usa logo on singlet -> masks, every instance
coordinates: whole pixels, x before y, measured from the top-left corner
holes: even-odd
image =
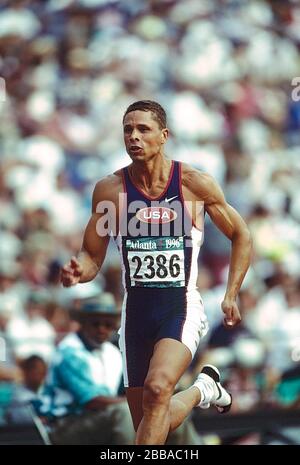
[[[173,221],[177,218],[177,213],[173,210],[169,208],[165,207],[147,207],[140,210],[136,213],[136,217],[141,221],[145,223],[162,224],[169,223]]]

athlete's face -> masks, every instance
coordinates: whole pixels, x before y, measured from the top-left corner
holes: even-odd
[[[133,161],[146,161],[163,152],[163,148],[168,136],[168,128],[160,129],[159,125],[150,111],[143,111],[137,110],[131,112],[126,115],[123,123],[124,139],[127,152]]]

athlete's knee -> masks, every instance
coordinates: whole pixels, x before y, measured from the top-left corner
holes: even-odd
[[[149,377],[145,382],[144,387],[144,395],[143,402],[144,406],[148,404],[155,404],[168,403],[170,400],[174,390],[174,384],[172,379],[165,373],[161,372],[157,372]]]

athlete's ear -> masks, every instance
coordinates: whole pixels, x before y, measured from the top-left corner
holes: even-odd
[[[163,130],[162,128],[161,137],[161,143],[164,144],[168,138],[169,134],[169,130],[168,128],[164,128]]]

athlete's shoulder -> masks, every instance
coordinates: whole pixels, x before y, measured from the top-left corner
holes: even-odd
[[[123,185],[122,181],[122,177],[121,170],[119,170],[115,172],[100,179],[94,188],[98,190],[115,189],[122,186]]]
[[[115,196],[123,191],[123,186],[121,170],[115,172],[100,179],[96,184],[94,190],[93,196],[94,200],[98,201],[103,200],[114,200]]]
[[[190,188],[201,188],[205,190],[213,187],[216,183],[213,177],[208,173],[197,169],[181,161],[182,180],[182,184]]]
[[[223,198],[223,194],[221,188],[213,177],[209,173],[202,171],[196,169],[187,164],[182,163],[182,183],[183,187],[189,191],[195,199],[200,200],[207,204],[213,203],[219,199]]]

